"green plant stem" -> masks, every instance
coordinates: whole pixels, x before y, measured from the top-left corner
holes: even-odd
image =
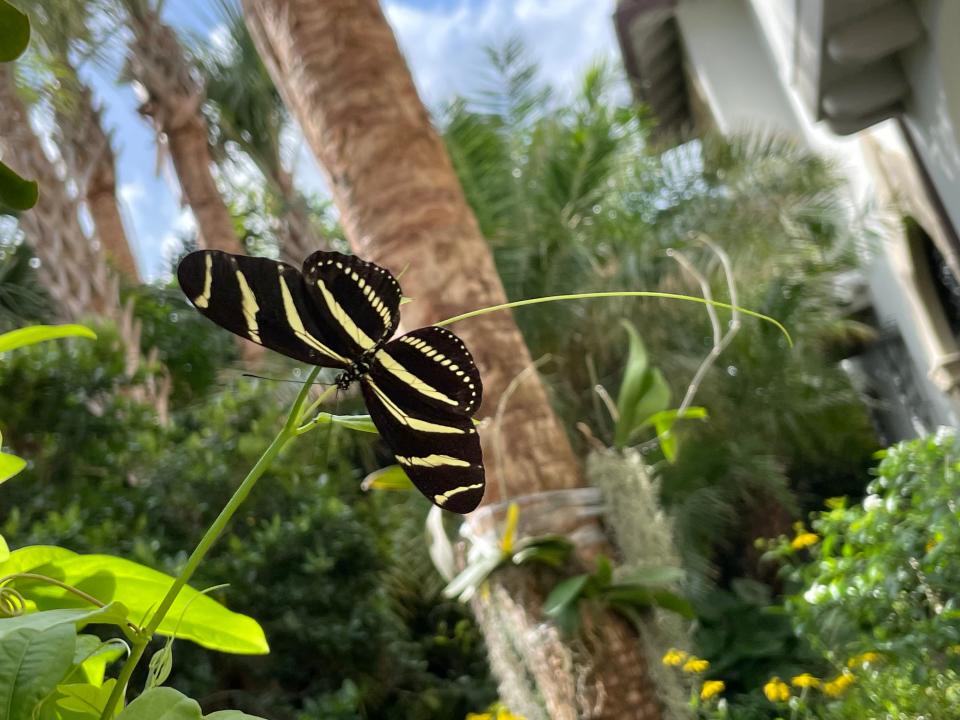
[[[433,324],[437,326],[443,326],[474,317],[493,312],[512,308],[550,302],[598,298],[625,297],[645,297],[686,301],[738,311],[746,315],[771,323],[783,333],[790,347],[793,347],[792,337],[783,325],[772,317],[744,308],[719,301],[681,294],[652,291],[609,291],[605,292],[596,292],[547,296],[511,302],[479,309],[449,318]]]
[[[223,532],[230,520],[246,499],[257,482],[288,443],[297,436],[297,430],[303,418],[302,408],[320,368],[314,367],[300,391],[283,427],[261,456],[203,536],[146,626],[134,642],[132,650],[119,674],[116,684],[101,714],[101,720],[110,720],[113,716],[113,711],[125,693],[127,685],[149,642],[181,591],[188,582],[208,552]],[[334,388],[330,388],[321,395],[321,399],[325,398]]]

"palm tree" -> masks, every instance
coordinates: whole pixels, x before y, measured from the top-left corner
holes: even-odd
[[[282,161],[282,134],[290,123],[289,115],[254,45],[241,14],[235,6],[224,0],[219,9],[227,31],[227,50],[198,52],[198,66],[203,76],[210,113],[209,121],[213,130],[213,146],[218,160],[231,158],[233,146],[238,148],[250,158],[266,181],[280,224],[279,248],[281,259],[297,266],[312,252],[326,245],[311,217],[308,201],[295,187],[292,174]]]
[[[20,225],[40,264],[38,270],[40,277],[56,304],[58,314],[68,319],[76,319],[85,314],[114,315],[119,311],[116,279],[109,270],[99,246],[86,236],[79,222],[79,206],[43,149],[42,143],[30,125],[28,108],[19,95],[12,66],[0,64],[0,144],[4,151],[4,159],[15,171],[38,180],[41,187],[40,199],[35,207],[18,218]]]
[[[403,285],[415,301],[405,306],[404,322],[410,326],[425,325],[460,312],[506,301],[491,251],[466,200],[443,144],[419,98],[400,50],[376,0],[329,0],[319,3],[302,0],[244,0],[245,17],[266,65],[326,173],[352,249],[396,271],[406,268]],[[483,433],[488,471],[488,501],[517,496],[579,487],[583,478],[565,433],[552,410],[538,375],[523,372],[532,366],[530,353],[510,313],[488,314],[456,328],[472,349],[483,376],[485,390],[481,416],[493,416],[501,399],[509,401],[497,430],[500,448],[494,448],[494,432]],[[583,693],[572,693],[595,704],[592,718],[659,718],[658,704],[634,635],[611,616],[604,616],[591,633],[592,642],[583,656],[585,671],[576,677],[563,677],[547,664],[512,669],[515,675],[535,675],[536,692],[542,700],[540,716],[573,717],[577,699],[568,691],[582,682]],[[476,607],[493,655],[503,658],[516,637],[504,637],[502,618],[512,616],[519,632],[532,631],[541,624],[541,590],[509,574],[496,579],[490,596]],[[544,658],[556,649],[558,656],[572,657],[557,637],[543,640]],[[559,524],[570,517],[561,510],[548,519]],[[516,378],[521,379],[507,399],[506,390]],[[498,667],[503,690],[506,668]],[[532,718],[531,709],[517,708]]]
[[[218,190],[212,171],[212,160],[208,139],[208,126],[201,110],[204,99],[204,88],[175,31],[161,19],[160,10],[162,3],[151,0],[115,0],[131,32],[126,73],[142,96],[141,114],[151,120],[161,143],[168,148],[184,197],[196,220],[202,246],[237,253],[244,252],[237,237],[230,214]]]
[[[92,91],[78,73],[76,58],[88,55],[105,39],[95,36],[91,30],[93,13],[98,7],[98,0],[84,0],[65,4],[56,0],[36,0],[25,8],[34,18],[33,26],[42,40],[45,58],[56,80],[56,92],[49,92],[55,114],[54,135],[70,176],[76,182],[92,218],[97,238],[101,243],[109,260],[123,276],[134,283],[139,282],[139,275],[122,219],[116,189],[115,157],[110,137],[103,128],[100,110],[94,101]]]

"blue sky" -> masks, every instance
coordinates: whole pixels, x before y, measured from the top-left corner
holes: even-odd
[[[468,93],[476,88],[484,68],[483,47],[515,35],[522,38],[532,56],[541,64],[543,78],[562,91],[574,87],[587,63],[599,57],[617,58],[618,53],[612,25],[613,0],[381,0],[409,63],[422,97],[430,107],[437,107],[456,94]],[[114,71],[93,69],[89,76],[104,107],[104,122],[112,130],[118,157],[119,194],[141,274],[150,279],[160,277],[168,268],[167,255],[176,243],[176,237],[192,227],[192,215],[180,205],[178,187],[168,160],[157,153],[153,131],[136,112],[137,102],[131,87],[117,84]],[[215,43],[218,26],[214,0],[166,0],[165,18],[179,30]],[[295,164],[297,181],[310,192],[324,189],[322,174],[302,142]]]

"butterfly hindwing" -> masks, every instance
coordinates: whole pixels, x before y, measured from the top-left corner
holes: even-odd
[[[373,350],[387,341],[393,334],[398,324],[401,295],[400,286],[390,272],[379,266],[356,257],[334,252],[321,251],[311,254],[304,263],[303,270],[306,285],[326,323],[337,328],[338,337],[343,345],[350,348],[349,354],[354,358]]]
[[[294,266],[264,258],[234,255],[215,250],[204,250],[191,253],[182,260],[178,268],[178,281],[185,294],[201,313],[227,330],[301,362],[336,368],[346,368],[352,361],[352,345],[342,340],[337,328],[318,310],[301,273]]]
[[[475,412],[482,400],[482,382],[473,358],[460,338],[445,328],[429,326],[414,330],[390,342],[374,355],[370,370],[371,377],[406,409],[420,414],[438,412],[445,416],[450,414],[469,416]]]
[[[361,381],[366,405],[382,437],[417,488],[433,502],[443,508],[458,513],[471,512],[483,497],[485,480],[480,442],[472,417],[482,398],[482,387],[478,371],[469,352],[457,336],[445,328],[425,327],[411,332],[386,344],[374,357],[370,371]]]

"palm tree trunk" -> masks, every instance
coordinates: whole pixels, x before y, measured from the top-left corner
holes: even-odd
[[[469,310],[507,301],[489,248],[464,197],[441,139],[431,124],[391,30],[376,0],[243,0],[247,22],[266,65],[326,173],[349,241],[356,252],[398,272],[406,268],[402,283],[414,302],[404,305],[404,324],[414,328]],[[577,488],[583,478],[566,436],[550,406],[539,376],[529,372],[507,393],[508,386],[531,366],[530,354],[510,312],[499,312],[462,323],[455,328],[472,350],[484,380],[484,403],[479,414],[490,419],[502,401],[506,407],[501,425],[482,433],[488,476],[487,503],[500,499],[501,486],[510,497]],[[578,681],[596,701],[582,717],[658,719],[657,701],[634,637],[616,618],[605,615],[592,635],[606,642],[592,645]],[[488,603],[517,615],[517,629],[532,629],[543,623],[540,610],[544,587],[528,592],[516,573],[496,574]],[[510,675],[536,676],[536,691],[546,699],[544,707],[565,707],[569,682],[561,673],[494,663],[509,703]],[[498,641],[497,613],[478,611],[487,640]],[[498,603],[498,598],[516,599],[508,610]],[[585,560],[598,549],[593,545],[585,554]]]
[[[20,226],[40,262],[38,270],[41,279],[58,305],[59,313],[66,319],[77,319],[87,313],[114,316],[119,312],[116,277],[110,272],[98,246],[85,235],[79,221],[77,200],[71,196],[30,125],[27,107],[17,94],[12,66],[0,64],[0,144],[5,162],[24,176],[37,179],[40,185],[40,197],[36,207],[19,217]]]
[[[70,107],[57,109],[57,132],[61,138],[60,147],[70,175],[76,180],[85,201],[107,258],[122,275],[135,284],[141,281],[122,219],[116,191],[115,157],[110,139],[103,128],[99,109],[95,107],[90,89],[79,77],[68,58],[63,57],[58,59],[67,75],[60,82],[70,90]]]
[[[173,29],[164,23],[155,9],[140,0],[124,0],[133,37],[130,43],[129,71],[147,97],[140,107],[141,114],[150,118],[161,141],[165,141],[180,183],[184,199],[193,212],[199,232],[201,246],[236,253],[244,253],[230,215],[216,184],[211,170],[213,162],[208,142],[208,126],[201,112],[203,89],[192,72],[184,50]]]

